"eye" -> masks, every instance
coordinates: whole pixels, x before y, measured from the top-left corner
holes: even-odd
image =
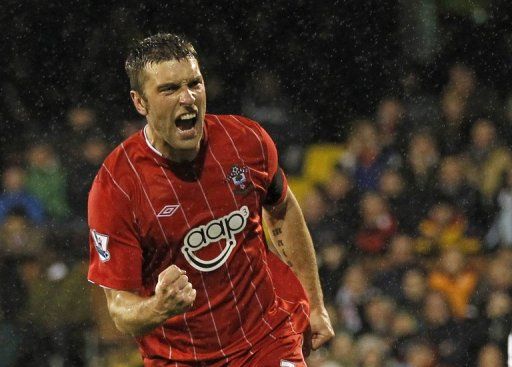
[[[189,89],[190,88],[194,88],[200,85],[201,83],[202,85],[202,80],[200,79],[196,79],[192,81],[188,84]]]
[[[159,86],[158,89],[158,90],[160,93],[171,94],[175,92],[179,89],[179,85],[174,84],[170,83],[172,84],[167,84]]]
[[[177,88],[169,86],[165,87],[160,90],[164,92],[168,92],[172,93],[176,91],[177,89]]]

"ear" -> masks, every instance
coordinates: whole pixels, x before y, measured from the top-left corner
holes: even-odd
[[[137,111],[137,112],[143,116],[146,116],[148,113],[147,103],[146,101],[137,91],[131,90],[130,92],[130,96]]]

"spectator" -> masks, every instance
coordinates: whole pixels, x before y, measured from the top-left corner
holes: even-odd
[[[33,257],[37,257],[43,250],[45,238],[45,233],[44,229],[34,226],[23,209],[19,208],[13,208],[6,216],[0,226],[0,256],[18,259]]]
[[[512,298],[510,294],[502,291],[492,291],[486,304],[485,315],[485,322],[484,327],[480,330],[487,330],[487,340],[502,346],[503,352],[506,351],[505,346],[507,343],[507,339],[512,326]]]
[[[440,113],[438,103],[438,97],[434,94],[424,88],[424,81],[418,66],[411,65],[406,66],[406,70],[400,81],[403,95],[402,99],[406,114],[405,118],[412,126],[407,130],[412,131],[425,126],[427,121],[438,121]]]
[[[474,70],[468,65],[460,62],[456,62],[448,69],[448,81],[444,89],[444,93],[451,93],[457,96],[463,102],[464,110],[464,114],[470,122],[479,116],[494,116],[497,111],[496,101],[498,100],[496,93],[491,89],[480,83]]]
[[[342,157],[340,161],[340,166],[348,171],[353,173],[355,183],[357,189],[362,191],[373,190],[377,188],[379,178],[381,174],[386,168],[399,166],[401,160],[398,153],[389,149],[385,149],[380,140],[377,129],[373,122],[366,120],[362,120],[353,122],[353,130],[350,136],[347,150]]]
[[[90,324],[90,295],[86,279],[86,268],[83,263],[67,264],[66,254],[53,251],[49,246],[39,258],[34,258],[24,263],[22,267],[23,279],[28,291],[28,301],[23,311],[24,319],[29,320],[32,325],[44,335],[47,342],[46,349],[39,358],[60,365],[81,366],[85,365],[85,337],[87,329]]]
[[[454,155],[462,153],[467,144],[468,126],[469,125],[466,113],[466,103],[464,99],[455,92],[449,90],[444,92],[441,98],[441,111],[442,119],[435,127],[434,133],[439,144],[440,152],[444,155]]]
[[[34,224],[41,224],[45,221],[44,209],[43,205],[38,199],[27,192],[25,180],[26,180],[26,171],[20,166],[11,166],[3,171],[2,180],[2,191],[0,195],[0,224],[4,221],[8,213],[13,209],[17,208],[22,209]]]
[[[425,340],[418,338],[406,344],[405,351],[405,363],[402,367],[436,367],[440,365],[437,362],[436,352],[432,344]]]
[[[424,217],[428,209],[432,203],[432,193],[435,183],[435,174],[439,159],[439,154],[436,146],[436,142],[428,132],[419,131],[413,134],[410,141],[406,158],[402,173],[408,190],[407,196],[410,200],[410,205],[416,209],[412,214],[409,225],[411,226],[419,224],[420,219]]]
[[[442,97],[442,103],[445,120],[445,124],[439,126],[439,135],[444,154],[457,154],[462,152],[467,144],[470,127],[470,122],[482,116],[486,116],[490,118],[496,115],[498,98],[494,91],[479,84],[475,71],[468,66],[462,63],[454,63],[448,71],[449,79],[443,90]]]
[[[377,193],[373,192],[366,192],[363,196],[360,203],[360,214],[362,218],[361,226],[356,235],[355,243],[358,251],[368,254],[383,253],[386,249],[389,241],[397,229],[396,219],[392,215],[385,200]]]
[[[374,283],[375,287],[380,289],[384,293],[394,299],[399,299],[401,292],[401,285],[404,274],[410,269],[417,267],[417,262],[414,255],[414,244],[411,237],[401,234],[397,234],[391,238],[388,251],[385,256],[384,262],[380,267],[375,276]]]
[[[473,294],[477,284],[478,278],[478,274],[473,270],[468,267],[464,254],[459,250],[455,248],[444,249],[439,260],[438,267],[429,274],[429,284],[432,289],[441,292],[446,298],[449,303],[452,315],[460,319],[468,317],[468,307],[470,299]]]
[[[438,292],[432,291],[426,295],[423,311],[425,326],[424,334],[432,345],[436,347],[436,353],[439,357],[439,362],[448,366],[464,366],[469,363],[468,356],[468,347],[469,343],[468,336],[463,324],[455,321],[452,317],[449,305],[444,296]]]
[[[494,249],[499,246],[503,246],[508,248],[512,247],[512,226],[509,224],[512,223],[512,168],[508,168],[504,174],[503,183],[501,188],[498,192],[495,200],[497,208],[497,212],[485,238],[485,243],[488,249]]]
[[[346,332],[337,332],[335,338],[332,340],[330,349],[331,353],[332,359],[337,362],[343,367],[356,367],[357,365],[356,359],[355,342],[354,338],[350,334]]]
[[[422,318],[421,312],[428,289],[428,284],[427,277],[423,270],[417,268],[413,268],[406,271],[402,278],[400,285],[401,287],[401,292],[398,303],[401,309],[413,315],[417,320],[421,320]]]
[[[27,191],[39,199],[43,204],[49,217],[55,220],[60,221],[67,219],[70,213],[66,193],[67,179],[52,146],[46,143],[40,143],[35,145],[29,150],[28,157],[29,166],[27,172],[27,178],[26,183]]]
[[[418,336],[420,331],[420,324],[417,318],[409,313],[402,311],[397,311],[392,321],[391,330],[391,337],[390,341],[393,355],[397,361],[404,361],[404,346],[410,341]]]
[[[450,202],[443,201],[433,205],[430,209],[427,217],[421,221],[418,231],[419,235],[416,241],[416,249],[418,253],[425,255],[433,255],[437,254],[444,249],[453,248],[459,249],[465,253],[472,254],[477,253],[480,248],[480,243],[477,237],[471,237],[468,233],[468,224],[467,220],[461,212],[457,210]]]
[[[248,84],[241,103],[241,110],[244,115],[261,122],[262,126],[266,129],[275,141],[280,153],[280,160],[286,170],[297,170],[291,157],[295,157],[298,150],[307,143],[312,132],[310,120],[307,114],[303,112],[298,113],[294,109],[294,105],[290,99],[283,90],[279,76],[268,69],[256,71],[254,78],[248,79]],[[293,125],[293,130],[287,127]]]
[[[86,218],[87,199],[90,187],[98,169],[102,163],[108,151],[107,142],[102,138],[98,136],[87,137],[80,145],[81,149],[72,167],[69,168],[70,172],[68,183],[68,188],[69,202],[72,210],[76,218],[83,220]]]
[[[463,158],[465,165],[465,171],[469,181],[479,189],[483,197],[486,202],[492,202],[502,182],[503,173],[512,167],[512,155],[510,150],[500,145],[497,139],[495,125],[491,120],[485,119],[478,119],[473,126],[471,130],[471,143]]]
[[[478,356],[477,367],[492,367],[505,366],[505,358],[506,354],[500,349],[498,345],[491,343],[483,346],[480,350]]]
[[[330,224],[331,228],[335,231],[332,240],[337,241],[342,241],[352,243],[360,221],[358,214],[353,212],[353,208],[357,207],[361,196],[354,186],[353,179],[347,171],[338,168],[333,171],[328,181],[318,187],[327,206],[326,211],[326,219]]]
[[[324,245],[319,251],[318,261],[319,265],[319,276],[321,281],[324,298],[327,303],[334,303],[337,291],[341,281],[344,272],[348,262],[347,257],[348,251],[343,245],[335,243]]]
[[[396,316],[396,305],[392,298],[385,296],[377,295],[373,297],[365,304],[364,311],[365,328],[363,329],[363,333],[375,335],[385,339],[390,339],[392,332],[393,323]]]
[[[33,225],[22,208],[14,208],[7,215],[5,219],[0,225],[0,280],[4,286],[0,289],[0,331],[5,337],[0,350],[0,364],[7,366],[25,366],[29,367],[39,365],[45,366],[44,362],[41,357],[45,350],[43,340],[38,330],[25,316],[23,312],[29,301],[29,291],[23,275],[26,264],[39,258],[44,251],[45,231],[41,228]],[[35,356],[39,356],[38,362]]]
[[[66,120],[60,123],[63,125],[59,127],[59,154],[62,158],[62,163],[67,173],[71,172],[71,168],[81,159],[81,147],[83,143],[88,137],[100,135],[101,131],[98,125],[97,114],[95,110],[87,106],[74,106],[69,108],[66,114]]]
[[[336,297],[336,304],[342,328],[346,330],[352,334],[356,334],[362,331],[363,327],[363,317],[362,309],[369,299],[377,293],[377,290],[371,286],[367,275],[362,265],[357,263],[349,266],[346,271],[343,277],[341,286],[338,291]]]
[[[463,171],[463,167],[459,158],[455,156],[447,156],[442,159],[439,166],[435,188],[434,197],[437,202],[449,202],[454,204],[455,210],[463,213],[469,219],[470,228],[475,228],[481,220],[479,217],[482,214],[479,209],[479,205],[480,199],[478,191],[468,184]]]
[[[406,115],[406,111],[400,99],[393,97],[385,97],[378,103],[375,119],[380,139],[384,148],[385,149],[401,153],[404,153],[406,147],[404,146],[408,138],[408,134],[410,127],[405,119]]]
[[[411,191],[407,190],[405,181],[402,175],[398,170],[392,169],[387,169],[382,174],[379,181],[378,191],[389,204],[391,212],[397,220],[397,225],[399,230],[412,235],[416,233],[417,225],[415,219],[418,210],[417,207],[410,205],[414,198],[414,193],[411,198]]]
[[[372,334],[365,334],[358,339],[356,343],[356,349],[358,361],[358,366],[363,367],[381,367],[385,366],[388,356],[389,352],[389,348],[385,341],[382,338]]]
[[[486,312],[487,303],[490,298],[491,294],[495,292],[508,294],[512,294],[512,274],[510,271],[510,261],[499,253],[498,254],[488,259],[481,278],[480,278],[475,291],[470,301],[473,314],[483,318]]]

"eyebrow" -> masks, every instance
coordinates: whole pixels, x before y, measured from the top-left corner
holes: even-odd
[[[178,89],[180,85],[181,84],[175,83],[165,83],[157,86],[157,90],[160,91],[167,89]]]
[[[177,89],[179,88],[181,84],[179,83],[170,82],[168,83],[164,83],[157,86],[157,90],[160,91],[170,88],[171,89]],[[187,84],[194,82],[201,81],[202,79],[202,75],[197,75],[197,76],[190,78],[192,79],[187,80]]]

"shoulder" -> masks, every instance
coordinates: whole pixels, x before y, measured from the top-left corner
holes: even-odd
[[[259,123],[246,117],[238,115],[214,115],[208,114],[206,116],[206,120],[209,125],[216,128],[220,126],[231,131],[238,131],[245,132],[256,131],[258,132],[263,129]]]
[[[216,115],[208,114],[205,119],[209,136],[215,139],[219,138],[224,139],[227,135],[235,142],[239,144],[241,140],[245,144],[250,144],[254,143],[258,146],[267,144],[269,136],[259,123],[246,117],[238,115]]]
[[[127,196],[133,186],[133,176],[132,172],[135,168],[133,166],[137,160],[137,156],[141,153],[140,140],[140,132],[138,132],[133,135],[124,141],[115,148],[110,153],[105,159],[98,171],[93,183],[93,188],[96,188],[108,186],[113,186],[122,191]]]

